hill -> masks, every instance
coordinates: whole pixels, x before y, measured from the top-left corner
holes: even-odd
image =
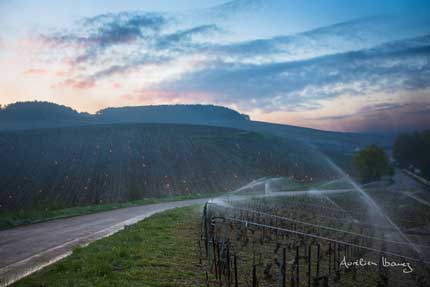
[[[387,136],[353,133],[332,132],[294,126],[253,121],[247,116],[231,109],[220,106],[208,105],[162,105],[131,107],[109,108],[98,111],[94,116],[84,113],[79,113],[67,107],[45,102],[25,102],[9,105],[0,110],[0,130],[9,130],[73,126],[124,123],[170,123],[204,125],[228,127],[271,134],[283,137],[293,138],[309,144],[315,145],[325,150],[335,150],[350,153],[356,149],[372,143],[384,146],[391,146],[395,138]]]
[[[89,114],[82,114],[68,107],[48,102],[40,102],[36,101],[34,102],[18,102],[8,105],[4,108],[0,110],[0,120],[5,121],[22,121],[45,120],[74,120],[87,118]]]
[[[96,113],[97,120],[104,122],[116,123],[125,122],[143,122],[166,123],[184,123],[191,124],[212,125],[225,122],[245,121],[249,120],[249,117],[231,109],[219,106],[207,105],[160,105],[156,106],[143,106],[131,107],[109,108],[101,110]]]
[[[67,107],[45,102],[27,102],[10,105],[0,110],[0,131],[27,130],[38,128],[51,128],[89,126],[124,123],[156,123],[189,124],[233,128],[260,133],[270,136],[281,137],[288,140],[293,145],[299,146],[309,151],[315,149],[328,156],[349,174],[354,174],[354,170],[351,164],[354,153],[368,145],[374,144],[390,150],[394,141],[394,136],[357,133],[346,133],[320,130],[295,126],[262,122],[250,120],[249,116],[240,113],[231,109],[220,106],[208,105],[162,105],[131,107],[109,108],[101,110],[93,115],[77,112]]]
[[[4,108],[0,109],[0,130],[12,130],[72,126],[91,125],[113,123],[180,123],[206,125],[222,125],[226,123],[248,121],[249,117],[231,109],[225,107],[209,105],[166,105],[146,106],[130,107],[108,108],[98,111],[94,116],[87,113],[80,113],[68,107],[48,102],[37,102],[19,102],[5,106]]]
[[[7,130],[28,129],[48,127],[69,126],[87,124],[91,123],[94,119],[92,116],[86,113],[80,113],[68,107],[48,102],[40,102],[36,101],[34,102],[19,102],[8,105],[3,108],[0,108],[0,130]]]
[[[254,179],[265,176],[293,176],[302,180],[324,178],[328,176],[318,161],[314,160],[307,149],[292,140],[234,129],[204,126],[165,124],[117,124],[115,125],[97,125],[77,128],[73,127],[4,132],[0,133],[0,201],[3,210],[55,208],[113,202],[120,202],[154,196],[229,191],[245,184]]]

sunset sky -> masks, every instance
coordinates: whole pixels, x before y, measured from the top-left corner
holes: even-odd
[[[233,1],[199,0],[179,1],[155,0],[89,1],[0,1],[0,66],[2,70],[0,80],[0,105],[6,105],[18,101],[40,100],[63,104],[78,110],[93,113],[108,106],[130,106],[154,104],[205,103],[227,106],[250,115],[252,119],[332,130],[386,132],[430,128],[430,1],[396,0],[316,0],[239,0]]]

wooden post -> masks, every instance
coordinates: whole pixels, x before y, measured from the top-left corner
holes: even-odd
[[[198,240],[199,255],[199,263],[201,266],[202,262],[202,251],[201,244],[201,240],[202,239]]]
[[[238,279],[237,264],[237,257],[235,253],[234,258],[234,273],[235,283],[235,287],[238,287]]]
[[[283,251],[283,261],[281,269],[282,267],[282,287],[286,287],[286,274],[287,270],[286,261],[286,249],[284,246]]]
[[[299,246],[296,246],[296,286],[297,286],[301,285],[299,284],[300,280],[300,276],[299,272],[300,274],[299,261]]]
[[[218,278],[220,287],[222,285],[221,276],[221,272],[222,272],[220,264],[221,263],[220,256],[219,242],[217,242],[216,247],[217,258],[216,262],[217,262]]]
[[[308,286],[311,287],[311,276],[312,278],[311,269],[311,251],[312,245],[311,243],[308,247],[308,258],[307,256],[308,262]]]
[[[317,264],[316,277],[318,277],[319,279],[320,273],[320,245],[318,242],[317,247]]]
[[[214,271],[216,279],[218,279],[218,274],[217,257],[216,248],[216,244],[214,239],[212,239],[213,251],[213,257]]]
[[[256,266],[254,263],[252,273],[252,285],[253,287],[257,287],[257,277],[256,270]]]
[[[322,286],[326,287],[330,286],[328,284],[328,276],[325,276],[323,280],[323,284],[325,284]]]
[[[231,266],[230,257],[230,250],[229,245],[231,244],[227,243],[227,263],[226,261],[227,265],[227,277],[228,287],[232,286],[231,285],[231,274],[230,270]]]
[[[332,244],[330,241],[329,246],[329,255],[328,260],[329,258],[328,262],[329,264],[329,276],[331,273],[331,258],[332,248]]]
[[[341,248],[339,244],[335,244],[337,245],[336,256],[336,279],[337,281],[340,280],[340,264],[339,266],[340,260],[340,252]]]
[[[336,272],[337,270],[337,263],[336,265],[337,255],[336,245],[334,242],[333,247],[333,271]]]

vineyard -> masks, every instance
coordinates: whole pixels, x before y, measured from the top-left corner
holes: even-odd
[[[202,194],[232,190],[255,178],[272,174],[276,175],[293,176],[304,181],[311,175],[314,179],[327,176],[317,163],[308,159],[309,149],[286,139],[233,129],[202,126],[163,124],[118,124],[81,127],[77,128],[42,129],[30,131],[2,132],[0,138],[0,212],[5,211],[11,212],[23,210],[54,210],[68,207],[123,202],[151,197],[178,195],[190,195],[197,191]]]
[[[343,179],[330,182],[319,187],[300,190],[291,182],[282,178],[260,179],[226,196],[209,201],[204,207],[200,242],[201,260],[206,268],[206,282],[207,286],[354,286],[430,286],[430,249],[429,234],[421,232],[406,232],[392,221],[366,193],[362,192],[358,186]]]

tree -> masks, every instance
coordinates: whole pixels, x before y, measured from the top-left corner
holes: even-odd
[[[417,168],[421,171],[421,175],[425,177],[430,179],[430,130],[425,130],[427,131],[416,132],[408,134],[401,134],[396,140],[393,151],[394,156],[396,160],[401,168],[411,168],[409,167]]]
[[[390,163],[387,155],[383,149],[375,145],[370,145],[357,153],[354,158],[354,164],[359,176],[361,182],[369,182],[379,180],[382,176],[387,175],[393,175],[394,171]]]

